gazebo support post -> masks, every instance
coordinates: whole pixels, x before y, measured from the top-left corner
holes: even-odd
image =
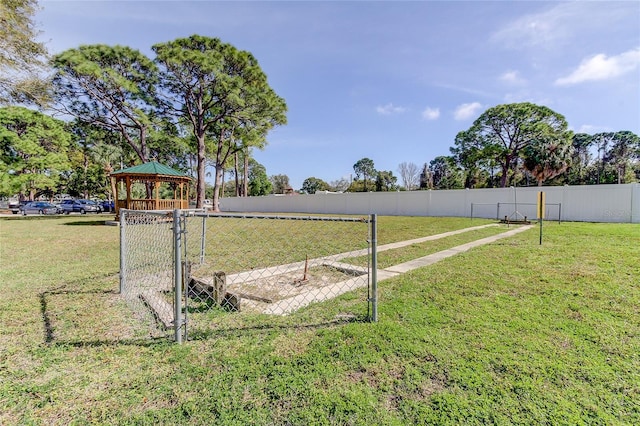
[[[125,182],[126,190],[126,199],[125,208],[129,209],[131,206],[131,183],[130,176],[126,176],[126,184]]]
[[[155,198],[153,211],[159,209],[159,203],[160,205],[159,199],[160,201],[159,195],[161,194],[159,194],[161,182],[156,178],[155,181]]]

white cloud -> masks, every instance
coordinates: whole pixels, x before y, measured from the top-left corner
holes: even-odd
[[[610,128],[596,125],[584,124],[579,128],[575,133],[580,133],[593,134],[603,132],[611,131]]]
[[[491,36],[491,40],[507,47],[519,49],[523,47],[542,46],[552,49],[570,42],[579,37],[583,39],[587,34],[599,34],[604,29],[609,29],[623,22],[629,22],[632,17],[637,16],[637,5],[632,2],[616,2],[613,8],[610,2],[562,2],[538,13],[524,15],[502,27]]]
[[[523,45],[539,45],[552,43],[557,39],[566,37],[566,32],[564,22],[568,14],[567,5],[560,5],[541,13],[525,15],[503,27],[492,35],[491,40],[502,43],[509,47],[520,47]]]
[[[640,64],[640,48],[636,48],[628,51],[616,56],[608,57],[602,53],[583,60],[576,70],[567,76],[559,78],[555,82],[556,85],[565,86],[590,81],[605,80],[615,78],[621,75],[635,70]]]
[[[422,113],[422,115],[423,119],[428,120],[437,120],[440,116],[440,109],[438,108],[433,108],[427,107]]]
[[[399,106],[395,106],[391,103],[389,103],[383,106],[377,106],[376,108],[376,112],[381,115],[385,115],[400,114],[405,112],[406,108]]]
[[[441,88],[448,89],[476,96],[483,97],[490,97],[493,95],[491,92],[462,86],[452,84],[440,83],[436,83],[435,86]]]
[[[459,105],[454,112],[454,116],[455,120],[464,120],[468,119],[477,115],[478,110],[482,108],[481,104],[477,102],[467,103]]]
[[[502,81],[508,84],[513,85],[521,85],[526,83],[525,79],[521,77],[518,71],[509,70],[502,74],[499,78]]]

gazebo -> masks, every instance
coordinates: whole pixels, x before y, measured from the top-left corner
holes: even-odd
[[[111,183],[115,196],[116,219],[119,218],[119,209],[144,210],[162,210],[185,209],[189,207],[188,195],[189,191],[190,176],[154,161],[116,171],[110,174]],[[144,189],[144,198],[132,198],[132,188],[134,184],[141,184]],[[126,198],[121,199],[121,187],[123,183],[126,190]],[[172,198],[167,198],[167,194],[172,194]],[[161,193],[163,186],[165,190]]]

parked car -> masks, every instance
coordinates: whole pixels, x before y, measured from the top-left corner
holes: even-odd
[[[101,204],[102,211],[108,212],[112,212],[116,210],[115,209],[114,201],[104,200]]]
[[[59,207],[62,213],[67,214],[73,212],[77,212],[82,214],[86,214],[88,212],[101,213],[102,209],[99,204],[91,200],[81,199],[75,199],[73,200],[63,200]]]
[[[58,210],[57,206],[47,202],[37,201],[29,202],[19,208],[21,209],[22,215],[35,214],[46,215],[50,215],[57,214]]]
[[[8,205],[9,209],[13,214],[17,214],[21,211],[22,207],[28,203],[29,203],[28,199],[23,201],[9,201]]]

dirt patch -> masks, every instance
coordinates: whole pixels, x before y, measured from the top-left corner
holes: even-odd
[[[304,270],[300,270],[279,274],[261,277],[256,279],[234,284],[228,286],[228,291],[238,294],[242,297],[267,303],[271,303],[305,293],[312,289],[316,289],[324,287],[330,284],[341,282],[359,275],[358,273],[351,271],[347,271],[329,266],[323,265],[309,268],[305,274]]]

